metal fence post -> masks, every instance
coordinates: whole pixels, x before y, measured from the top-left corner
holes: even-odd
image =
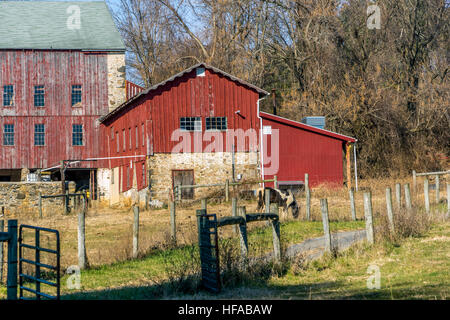
[[[271,221],[272,230],[273,238],[274,256],[276,261],[279,262],[281,259],[281,253],[280,234],[280,226],[279,217]]]
[[[395,229],[394,228],[394,221],[393,212],[392,197],[391,190],[392,189],[388,188],[386,190],[386,197],[387,213],[389,225],[391,232],[393,233]]]
[[[7,300],[17,300],[17,279],[18,275],[17,271],[18,253],[18,245],[17,241],[18,239],[17,220],[8,220],[8,231],[9,235],[8,248],[8,253],[7,278]]]
[[[352,220],[355,221],[356,221],[356,212],[355,205],[354,192],[353,188],[350,188],[349,192],[350,198],[350,204]]]
[[[416,195],[417,193],[417,178],[416,171],[414,170],[412,171],[413,177],[413,190]]]
[[[137,258],[138,257],[139,245],[139,206],[134,206],[133,209],[134,214],[133,229],[133,251],[132,249],[133,258]]]
[[[325,242],[325,252],[331,252],[332,247],[331,240],[330,226],[329,225],[328,206],[327,199],[321,199],[320,201],[321,207],[322,219],[324,232]]]
[[[206,210],[207,210],[207,198],[203,198],[202,200],[201,198],[201,209]]]
[[[366,233],[367,241],[371,244],[375,243],[374,242],[374,233],[373,222],[372,207],[372,203],[371,194],[372,193],[368,192],[364,194],[364,205],[366,229]]]
[[[305,186],[306,204],[306,220],[309,221],[310,221],[310,213],[311,201],[309,185],[309,174],[306,173],[305,176]]]

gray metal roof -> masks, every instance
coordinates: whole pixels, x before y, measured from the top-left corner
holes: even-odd
[[[93,1],[89,2],[73,1],[0,1],[0,49],[49,49],[62,50],[66,49],[75,50],[125,51],[125,46],[112,18],[110,11],[104,1]],[[77,23],[77,12],[79,12],[80,24]]]
[[[99,118],[99,122],[104,122],[115,114],[123,110],[134,101],[147,94],[163,86],[167,83],[173,81],[178,78],[192,71],[197,68],[202,67],[211,70],[216,73],[220,74],[228,78],[233,81],[237,82],[254,90],[261,96],[265,96],[270,95],[268,92],[249,83],[243,80],[233,76],[219,69],[204,63],[199,63],[171,77],[166,80],[146,89],[125,102],[115,109],[109,113]]]

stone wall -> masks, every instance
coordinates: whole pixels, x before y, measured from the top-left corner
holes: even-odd
[[[44,195],[54,195],[61,194],[61,182],[0,182],[0,208],[4,208],[5,215],[32,215],[37,216],[39,213],[39,191]],[[42,199],[43,216],[58,213],[62,213],[64,209],[63,203],[63,198],[52,198],[48,199]],[[69,189],[73,191],[74,185],[73,181],[69,185]]]
[[[177,153],[175,154],[159,154],[149,157],[148,165],[150,172],[151,194],[151,199],[167,202],[168,189],[172,187],[172,170],[194,170],[194,184],[205,184],[224,183],[226,179],[232,180],[232,153]],[[259,153],[255,152],[241,152],[235,154],[235,175],[242,174],[242,181],[258,179],[260,175],[259,170]],[[212,188],[199,188],[194,191],[195,198],[199,198],[206,195],[212,191]]]
[[[125,81],[126,77],[125,54],[123,53],[109,53],[107,57],[108,71],[108,100],[109,112],[116,108],[126,100],[126,90]]]

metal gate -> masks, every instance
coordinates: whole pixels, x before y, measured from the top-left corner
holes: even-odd
[[[206,210],[197,210],[199,243],[202,278],[202,286],[206,289],[216,293],[221,292],[221,289],[219,255],[218,241],[217,224],[217,218],[215,214],[206,215]]]
[[[21,225],[19,228],[19,300],[40,300],[43,298],[54,300],[60,300],[60,236],[57,230],[27,225]],[[41,236],[44,234],[53,234],[55,237],[55,245],[56,249],[46,248],[42,246]],[[46,264],[42,262],[41,255],[44,251],[46,254],[55,255],[56,259],[56,265]],[[24,229],[32,230],[34,233],[34,243],[24,243]],[[56,293],[54,295],[44,292],[42,285],[43,285],[55,288]],[[24,249],[34,250],[34,259],[24,257]],[[28,274],[24,268],[24,264],[31,265],[34,270],[34,274]],[[24,296],[24,290],[35,295],[35,299]],[[35,289],[29,287],[29,283],[35,282]],[[52,276],[57,279],[54,281],[49,281]]]

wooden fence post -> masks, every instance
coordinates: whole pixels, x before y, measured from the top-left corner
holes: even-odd
[[[306,204],[306,220],[309,221],[310,221],[310,212],[311,202],[309,184],[309,176],[306,172],[305,177],[305,186]]]
[[[206,210],[207,210],[207,198],[203,198],[202,200],[201,198],[201,209]]]
[[[8,243],[7,262],[8,260],[7,271],[7,300],[17,300],[17,279],[18,275],[17,271],[18,251],[17,243],[18,235],[17,224],[17,220],[8,220],[8,231],[10,238]]]
[[[450,182],[447,182],[447,218],[450,217]]]
[[[228,178],[225,182],[225,201],[228,202],[229,200],[229,182]]]
[[[42,207],[42,194],[40,191],[39,194],[38,202],[39,208],[39,218],[41,219],[43,218]]]
[[[353,188],[350,188],[349,192],[350,198],[350,204],[352,220],[355,221],[356,221],[356,212],[355,205],[354,192]]]
[[[386,188],[386,197],[387,213],[389,225],[389,227],[392,233],[394,233],[395,229],[394,228],[394,222],[393,211],[391,188]]]
[[[279,216],[277,219],[271,220],[271,222],[273,238],[274,256],[276,261],[279,262],[281,259],[281,253],[280,234],[280,227]]]
[[[364,193],[364,205],[366,229],[366,234],[367,240],[370,244],[374,244],[374,229],[373,224],[372,205],[371,192],[366,192],[368,193]]]
[[[428,179],[429,178],[425,177],[424,184],[424,195],[425,207],[426,213],[430,213],[430,209],[429,192],[429,184]]]
[[[0,284],[3,284],[3,256],[4,254],[3,243],[4,242],[0,241]],[[0,221],[0,233],[3,232],[4,232],[4,221],[2,218]]]
[[[87,259],[85,241],[85,208],[82,209],[84,210],[80,210],[78,214],[78,265],[80,269],[85,269],[87,266]]]
[[[410,210],[412,208],[411,195],[410,190],[410,186],[408,183],[404,185],[405,197],[405,202],[407,210]]]
[[[241,254],[242,264],[243,268],[246,268],[247,264],[248,256],[248,246],[247,229],[246,222],[239,225],[240,244],[241,250]],[[238,214],[246,220],[246,206],[242,206],[238,208]]]
[[[400,210],[401,208],[401,185],[400,183],[396,183],[395,187],[396,189],[396,199],[397,209]]]
[[[265,213],[270,213],[270,191],[269,189],[265,189],[264,191],[265,193],[264,197],[265,203]],[[269,227],[270,223],[268,220],[266,223],[267,227],[268,225]]]
[[[235,217],[237,216],[237,198],[233,197],[232,200],[232,216]],[[238,230],[237,231],[238,227],[237,225],[233,225],[233,233],[236,234],[237,234]]]
[[[417,175],[415,170],[412,171],[413,177],[413,188],[414,194],[417,194]]]
[[[139,244],[139,206],[133,206],[134,217],[133,226],[133,239],[132,246],[133,244],[132,251],[133,258],[138,258]]]
[[[436,193],[436,204],[439,204],[440,198],[440,182],[439,175],[435,175],[435,179]]]
[[[169,203],[170,219],[171,234],[171,238],[173,245],[176,245],[177,241],[176,236],[176,210],[175,203],[174,201],[170,199]]]
[[[329,224],[328,207],[327,199],[321,199],[320,202],[321,206],[322,218],[324,232],[325,242],[325,252],[326,252],[330,253],[332,249],[331,238],[330,228]]]

